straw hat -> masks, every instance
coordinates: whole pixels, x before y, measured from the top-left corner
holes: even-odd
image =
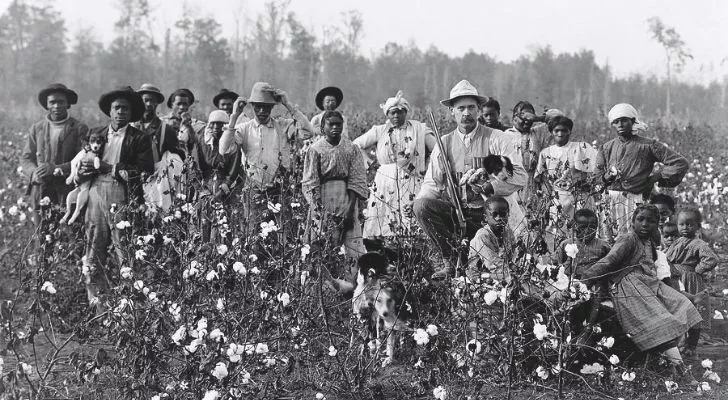
[[[483,104],[487,101],[487,97],[479,95],[477,90],[468,80],[462,80],[452,88],[450,92],[450,98],[441,101],[440,103],[445,106],[451,107],[455,100],[461,97],[475,97],[479,104]]]
[[[160,89],[152,84],[148,83],[143,83],[137,92],[140,96],[144,94],[150,94],[157,97],[157,103],[163,103],[166,97],[162,94]]]
[[[273,86],[266,82],[256,82],[253,86],[251,90],[251,94],[247,101],[250,103],[275,104],[279,104],[274,94],[275,90]]]

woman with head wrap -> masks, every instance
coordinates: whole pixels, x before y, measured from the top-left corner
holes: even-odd
[[[616,131],[617,137],[604,144],[598,151],[595,169],[595,178],[607,187],[612,223],[604,227],[611,230],[616,228],[618,232],[605,232],[610,235],[626,232],[629,227],[629,217],[637,205],[645,203],[656,182],[661,187],[675,187],[681,182],[689,167],[687,159],[657,140],[637,135],[635,131],[647,130],[647,125],[639,120],[637,111],[631,104],[621,103],[612,107],[608,114],[610,124]],[[660,171],[652,172],[657,162],[663,163],[663,167]]]
[[[377,171],[367,204],[363,233],[365,238],[379,238],[393,236],[397,234],[411,234],[412,213],[411,206],[424,178],[427,168],[426,158],[435,146],[434,134],[425,124],[414,120],[407,120],[407,115],[411,107],[409,103],[403,96],[403,92],[399,91],[396,96],[388,98],[380,107],[387,118],[386,124],[373,126],[370,130],[354,140],[354,144],[360,147],[369,166],[373,163],[366,150],[375,146],[376,160],[380,165]]]

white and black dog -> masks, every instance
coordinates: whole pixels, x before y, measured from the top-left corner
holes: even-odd
[[[107,139],[104,131],[103,133],[92,133],[81,151],[75,156],[71,162],[71,172],[65,183],[69,185],[73,184],[75,179],[78,174],[82,161],[87,160],[93,160],[95,170],[100,168],[100,161],[103,154]],[[66,203],[67,209],[65,214],[60,221],[61,224],[65,223],[72,224],[80,215],[81,211],[86,205],[88,201],[90,185],[90,180],[82,183],[71,191],[67,196]],[[71,212],[74,202],[76,206],[71,216]]]
[[[414,319],[414,305],[410,295],[403,284],[395,279],[393,272],[394,266],[390,265],[386,256],[376,252],[370,252],[361,256],[358,260],[357,285],[354,291],[352,302],[354,316],[366,326],[368,339],[374,332],[376,340],[381,338],[383,332],[387,337],[387,358],[384,363],[388,363],[394,360],[395,340],[395,332],[414,331],[410,324]]]

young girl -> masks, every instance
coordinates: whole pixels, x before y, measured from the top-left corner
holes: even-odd
[[[655,243],[652,239],[657,229],[660,216],[658,209],[653,205],[637,205],[632,217],[632,231],[619,236],[609,254],[582,273],[584,279],[594,281],[602,277],[608,277],[611,284],[610,293],[618,319],[622,327],[641,351],[658,350],[673,364],[681,375],[685,375],[686,371],[677,344],[678,340],[691,328],[699,324],[701,320],[700,314],[687,298],[669,286],[657,279],[655,261],[657,256]]]
[[[690,355],[694,355],[702,327],[710,330],[712,315],[707,278],[709,273],[716,267],[718,260],[716,255],[707,243],[695,236],[700,229],[702,220],[701,213],[696,209],[685,209],[678,212],[677,227],[680,235],[666,251],[667,257],[672,266],[674,280],[678,281],[682,289],[690,295],[694,295],[693,300],[703,319],[703,323],[689,330],[687,335],[685,352]]]

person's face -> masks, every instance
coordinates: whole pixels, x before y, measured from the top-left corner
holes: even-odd
[[[486,126],[491,128],[497,126],[499,121],[500,113],[498,110],[492,107],[484,107],[482,114]]]
[[[131,116],[131,107],[129,101],[126,99],[116,99],[111,103],[110,110],[110,116],[113,124],[118,128],[122,127],[128,124],[130,120]]]
[[[151,94],[145,93],[143,94],[142,95],[142,99],[144,103],[145,107],[145,112],[149,114],[152,114],[156,112],[156,109],[158,105],[157,98],[157,97]]]
[[[659,219],[654,213],[642,210],[633,219],[633,229],[638,236],[643,239],[652,237],[653,233],[657,230],[658,224]]]
[[[670,224],[665,226],[662,232],[662,244],[666,247],[670,247],[675,240],[679,237],[679,233],[677,225]]]
[[[556,144],[559,146],[563,146],[568,143],[570,138],[571,132],[566,126],[562,125],[558,125],[552,130],[552,135]]]
[[[682,212],[678,214],[677,226],[680,236],[688,238],[695,238],[696,232],[700,229],[700,225],[694,213]]]
[[[631,133],[633,125],[635,121],[632,119],[626,117],[622,117],[614,120],[611,124],[615,129],[619,135],[627,135]]]
[[[181,118],[181,114],[188,111],[190,107],[190,99],[185,96],[175,96],[175,97],[172,103],[172,113],[177,117]]]
[[[660,214],[660,218],[659,225],[661,227],[673,216],[673,212],[667,205],[660,203],[656,203],[655,206],[658,210]]]
[[[252,105],[255,116],[259,123],[263,124],[267,123],[270,118],[271,112],[273,108],[274,104],[258,103],[252,103]]]
[[[405,123],[406,119],[407,113],[406,109],[400,108],[392,108],[387,111],[387,116],[390,121],[394,127],[401,127]]]
[[[522,133],[526,133],[530,132],[534,122],[535,118],[535,114],[530,110],[526,109],[521,111],[513,117],[513,123],[515,129]]]
[[[575,220],[575,224],[574,229],[576,237],[578,240],[584,243],[589,242],[595,238],[597,232],[598,226],[598,222],[596,218],[591,216],[578,216]]]
[[[222,133],[224,125],[224,123],[219,121],[214,121],[216,122],[211,122],[209,123],[210,129],[213,134],[216,138],[220,137]]]
[[[461,131],[470,132],[477,124],[477,119],[479,116],[480,110],[477,100],[471,97],[461,97],[455,101],[451,109],[451,113]]]
[[[228,115],[232,114],[233,108],[234,100],[230,98],[223,98],[218,101],[218,108],[221,110],[225,111]]]
[[[486,223],[490,228],[494,234],[498,235],[502,235],[504,231],[508,220],[509,210],[507,205],[499,202],[493,202],[495,203],[490,203],[485,213],[485,219]]]
[[[325,96],[323,103],[324,110],[330,111],[331,110],[335,110],[338,105],[335,97],[333,96]]]
[[[50,118],[53,121],[59,121],[63,120],[67,117],[70,106],[66,94],[59,92],[51,93],[47,98],[47,103],[46,105],[48,109]]]
[[[331,144],[338,144],[340,141],[343,129],[343,120],[337,116],[333,116],[326,119],[323,126],[323,132],[325,136],[327,141]]]

